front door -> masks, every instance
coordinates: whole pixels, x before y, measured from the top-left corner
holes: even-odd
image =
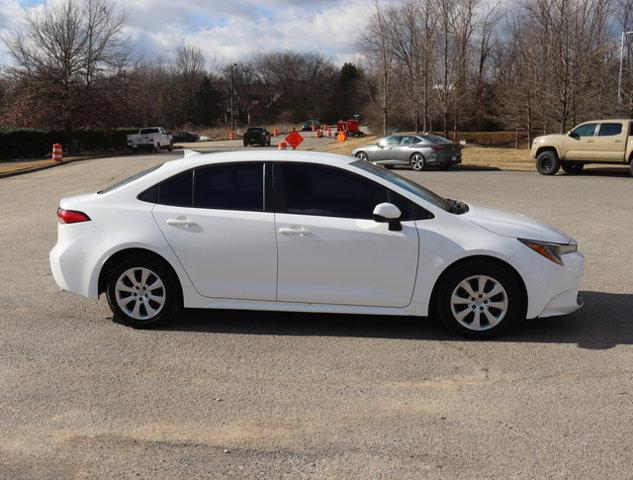
[[[625,150],[628,133],[628,121],[623,129],[623,122],[601,122],[598,129],[598,133],[594,140],[594,161],[599,162],[605,162],[624,161]]]
[[[276,296],[277,250],[274,214],[264,211],[263,163],[232,163],[232,164],[204,166],[172,178],[159,186],[158,201],[152,212],[158,226],[186,271],[198,293],[206,297],[274,301]]]
[[[291,302],[386,307],[406,307],[411,300],[418,265],[418,234],[413,219],[404,217],[401,231],[391,231],[386,223],[377,223],[372,218],[373,210],[377,204],[391,200],[388,189],[357,174],[338,168],[306,163],[286,163],[274,165],[276,223],[278,246],[278,302]]]
[[[594,155],[594,149],[595,133],[597,125],[596,123],[588,123],[579,126],[572,130],[565,140],[565,160],[574,160],[593,161]]]
[[[394,162],[395,152],[400,142],[401,137],[397,135],[393,135],[380,140],[380,147],[375,151],[370,159],[372,161],[380,161],[389,164]]]

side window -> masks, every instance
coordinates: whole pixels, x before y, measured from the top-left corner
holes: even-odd
[[[419,139],[418,141],[417,137],[411,136],[405,136],[403,137],[402,138],[401,145],[412,145],[418,143]]]
[[[399,145],[402,137],[400,136],[391,136],[386,139],[386,145],[392,147]]]
[[[277,196],[277,210],[283,213],[360,219],[372,219],[375,206],[388,200],[387,190],[382,186],[360,176],[336,168],[307,164],[276,164],[275,169],[275,188]]]
[[[147,202],[175,206],[191,207],[193,190],[192,188],[193,176],[192,170],[190,170],[176,175],[146,190],[139,195],[137,199]]]
[[[592,123],[588,124],[582,125],[576,128],[571,132],[574,136],[585,137],[594,136],[595,128],[597,124],[595,123]]]
[[[229,210],[254,211],[264,211],[263,163],[245,163],[243,164],[232,164],[209,166],[195,169],[194,207]]]
[[[601,123],[599,129],[598,136],[616,136],[621,134],[622,130],[622,123]]]

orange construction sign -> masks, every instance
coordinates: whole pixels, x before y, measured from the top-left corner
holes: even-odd
[[[295,130],[294,130],[288,134],[285,139],[285,140],[293,149],[294,151],[299,144],[303,142],[303,137]]]

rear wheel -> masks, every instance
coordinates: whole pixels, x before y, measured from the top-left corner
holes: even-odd
[[[424,157],[421,153],[415,153],[411,156],[410,161],[411,165],[414,171],[421,171],[426,169],[426,163]]]
[[[560,167],[560,161],[557,156],[555,152],[551,151],[546,151],[541,153],[537,156],[536,163],[536,167],[538,172],[544,175],[555,175],[558,171]]]
[[[175,317],[181,309],[181,297],[178,279],[173,272],[162,263],[152,259],[137,258],[124,260],[111,270],[109,277],[106,292],[109,305],[116,319],[130,326],[141,328],[153,327],[168,321]]]
[[[475,261],[459,266],[450,271],[437,286],[437,310],[441,319],[446,326],[457,333],[470,338],[490,338],[517,321],[523,314],[524,308],[520,287],[508,270],[497,264],[483,261]]]
[[[633,175],[633,159],[631,159],[630,164],[630,170],[632,177]]]
[[[248,143],[247,141],[243,141],[243,145],[244,147],[248,147]]]
[[[580,174],[584,168],[584,164],[580,162],[562,162],[561,166],[564,172],[568,174]]]

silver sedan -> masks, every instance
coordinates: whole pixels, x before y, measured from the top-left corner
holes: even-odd
[[[363,146],[355,149],[352,154],[358,158],[390,168],[397,165],[411,166],[415,170],[422,170],[431,166],[437,166],[443,169],[448,169],[457,164],[461,163],[461,148],[459,144],[439,136],[428,134],[397,134],[380,139],[376,144]]]

